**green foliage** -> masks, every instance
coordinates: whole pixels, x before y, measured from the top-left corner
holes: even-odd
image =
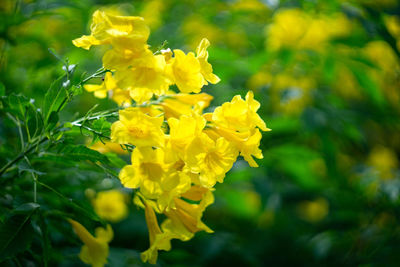
[[[10,216],[4,223],[0,225],[0,261],[1,261],[7,258],[12,258],[19,252],[26,250],[33,240],[34,232],[31,221],[35,211],[41,206],[35,203],[26,203],[16,208]]]

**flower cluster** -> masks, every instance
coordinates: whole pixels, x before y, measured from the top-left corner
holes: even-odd
[[[97,10],[93,15],[93,22],[91,26],[91,35],[81,37],[73,41],[74,45],[87,49],[95,45],[111,45],[111,49],[104,54],[103,65],[108,71],[101,85],[86,85],[85,90],[94,92],[95,96],[101,98],[108,96],[123,107],[119,112],[119,120],[114,122],[111,127],[111,142],[123,145],[128,144],[134,147],[131,154],[131,164],[124,167],[118,174],[122,185],[128,188],[137,189],[134,203],[144,209],[149,232],[150,248],[142,253],[142,260],[155,264],[159,250],[169,250],[171,239],[189,240],[199,231],[213,232],[201,220],[204,211],[214,200],[213,192],[216,182],[222,183],[226,174],[240,155],[253,167],[257,166],[254,158],[263,158],[262,152],[259,148],[262,135],[260,131],[269,131],[257,112],[260,106],[250,90],[244,100],[238,95],[228,102],[217,108],[211,113],[202,113],[213,98],[209,95],[201,92],[202,87],[210,83],[218,83],[219,79],[213,72],[212,66],[208,61],[208,53],[207,49],[210,44],[207,39],[202,39],[195,52],[186,53],[178,49],[168,49],[152,52],[147,42],[149,35],[149,29],[142,18],[138,17],[112,15]],[[165,218],[160,227],[155,213],[163,214]],[[179,94],[170,90],[170,85],[176,85]]]

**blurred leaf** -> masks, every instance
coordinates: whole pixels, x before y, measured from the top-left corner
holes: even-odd
[[[86,206],[82,203],[77,203],[74,199],[66,197],[66,196],[61,193],[50,186],[39,181],[37,183],[42,186],[46,188],[54,193],[61,199],[64,204],[70,207],[74,210],[74,215],[78,218],[81,216],[83,216],[95,221],[103,223],[103,220],[95,213],[93,211],[91,207]]]
[[[313,172],[310,165],[311,161],[320,158],[317,152],[310,149],[306,147],[292,144],[286,144],[276,147],[270,148],[266,154],[265,152],[265,159],[269,161],[269,165],[277,166],[280,170],[294,178],[297,183],[305,188],[309,189],[313,189],[317,188],[321,185],[318,177]]]
[[[377,83],[369,76],[367,72],[357,67],[352,67],[351,70],[358,83],[364,91],[370,98],[374,103],[379,104],[383,104],[384,102],[384,98],[381,92],[381,90]]]
[[[25,250],[29,246],[33,239],[34,232],[31,223],[31,218],[35,211],[35,210],[39,208],[39,205],[35,203],[26,203],[15,209],[12,216],[6,220],[4,224],[1,224],[0,229],[0,261],[4,260],[4,259],[13,257],[16,254]]]

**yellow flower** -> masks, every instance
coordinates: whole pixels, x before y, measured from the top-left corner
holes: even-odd
[[[84,85],[84,89],[88,91],[89,92],[94,92],[95,97],[100,98],[106,98],[107,96],[108,91],[116,89],[117,86],[116,83],[115,79],[113,77],[111,72],[107,72],[105,75],[103,84],[98,85],[88,84]]]
[[[200,204],[192,204],[186,201],[179,198],[175,199],[175,208],[164,212],[164,213],[168,218],[162,225],[163,231],[168,232],[176,233],[182,241],[185,241],[191,239],[195,233],[202,230],[210,233],[214,232],[207,226],[201,220],[203,213],[207,206],[208,206],[214,202],[214,197],[211,191],[207,189],[202,191],[201,195]],[[189,200],[194,201],[193,198],[198,197],[198,188],[195,186],[194,191],[190,190],[183,196]]]
[[[152,66],[152,60],[153,54],[148,45],[144,43],[139,42],[135,42],[127,47],[113,47],[113,49],[107,51],[104,55],[102,59],[103,64],[104,68],[112,70],[122,70],[126,69],[131,66]]]
[[[207,48],[209,47],[210,43],[208,39],[204,38],[203,38],[200,43],[196,50],[197,58],[199,61],[201,70],[200,71],[204,78],[205,79],[204,84],[207,85],[207,81],[213,84],[219,83],[220,79],[220,78],[211,72],[213,72],[212,66],[208,61],[208,53]]]
[[[160,148],[154,149],[150,147],[134,148],[131,156],[132,164],[124,167],[121,171],[119,175],[121,182],[125,187],[132,188],[140,188],[140,192],[147,198],[156,200],[160,210],[168,209],[169,207],[174,205],[173,199],[189,189],[191,184],[191,181],[189,176],[177,169],[175,164],[165,164],[165,152]]]
[[[236,95],[231,102],[224,103],[221,107],[217,107],[214,111],[212,117],[212,121],[219,125],[230,129],[234,129],[240,132],[248,131],[256,127],[260,128],[261,130],[266,131],[271,130],[266,127],[265,123],[256,112],[260,106],[259,102],[254,99],[254,95],[252,91],[249,91],[246,96],[246,101],[243,100],[240,95]]]
[[[111,44],[114,46],[129,47],[133,44],[140,42],[145,43],[147,40],[150,32],[149,29],[145,23],[143,18],[131,16],[118,16],[107,14],[102,11],[98,10],[93,13],[91,28],[91,35],[87,36],[83,36],[77,39],[73,40],[73,44],[78,47],[81,47],[88,50],[92,45]]]
[[[224,138],[220,137],[215,141],[210,138],[205,134],[202,134],[193,141],[188,147],[186,152],[187,156],[187,162],[188,166],[192,172],[199,173],[199,179],[202,186],[209,188],[213,187],[217,181],[222,183],[226,173],[230,170],[238,155],[238,150],[235,145]]]
[[[108,152],[119,154],[127,154],[127,150],[124,150],[121,146],[120,144],[114,143],[107,141],[106,140],[103,144],[100,140],[89,147],[90,149],[95,150],[101,153],[110,153]]]
[[[147,226],[149,233],[149,239],[150,245],[149,249],[141,253],[141,258],[143,262],[148,262],[152,264],[156,263],[158,256],[158,250],[162,250],[169,251],[171,248],[170,240],[176,237],[173,233],[163,233],[160,228],[157,219],[156,215],[152,206],[145,200],[143,200],[143,204],[145,208],[145,217]]]
[[[133,150],[131,157],[132,165],[125,166],[121,171],[119,175],[121,182],[125,187],[132,188],[139,188],[145,197],[150,198],[156,198],[162,194],[161,181],[167,172],[167,166],[164,162],[164,152],[161,148],[154,149],[151,147],[146,147],[138,148],[138,147]]]
[[[170,129],[170,133],[167,145],[167,148],[177,153],[180,158],[184,160],[186,147],[190,144],[195,137],[200,135],[206,124],[206,120],[201,116],[197,116],[193,113],[190,115],[182,115],[179,119],[173,118],[168,118],[168,124]],[[173,153],[168,153],[172,159],[171,155]],[[176,161],[176,158],[173,159]]]
[[[213,98],[212,96],[205,93],[195,94],[186,94],[178,93],[180,94],[175,94],[167,95],[171,98],[167,98],[159,104],[163,108],[164,112],[164,116],[167,118],[172,118],[170,117],[178,118],[182,115],[190,115],[196,105],[197,111],[202,112],[205,108],[209,106],[210,103]]]
[[[210,136],[220,136],[224,137],[228,141],[233,143],[239,151],[241,156],[248,162],[251,167],[258,167],[258,164],[254,161],[253,156],[259,159],[263,158],[262,152],[259,148],[260,142],[262,136],[259,130],[256,128],[250,131],[242,132],[238,132],[233,129],[226,128],[219,126],[215,126],[205,132]]]
[[[189,92],[199,93],[204,83],[204,79],[201,73],[201,67],[199,61],[195,56],[194,53],[190,52],[186,55],[182,50],[176,49],[174,51],[174,57],[171,63],[167,65],[169,74],[171,78],[177,86],[180,91],[184,93],[191,93]]]
[[[154,94],[158,96],[163,95],[166,93],[170,84],[170,80],[166,77],[165,73],[165,69],[166,63],[163,55],[156,55],[149,58],[146,66],[133,67],[128,69],[119,71],[117,75],[119,81],[118,85],[122,88],[127,90],[130,92],[130,96],[138,103],[142,103],[151,99]]]
[[[92,202],[95,212],[102,218],[111,222],[118,222],[124,219],[128,214],[128,210],[127,206],[125,202],[125,195],[120,191],[115,189],[113,190],[99,192],[96,197]]]
[[[170,250],[171,248],[170,239],[179,239],[183,241],[186,241],[192,238],[196,232],[203,230],[209,233],[214,232],[200,220],[206,207],[214,202],[214,198],[210,190],[196,186],[193,186],[188,192],[184,194],[184,197],[192,201],[200,201],[200,204],[191,204],[179,198],[175,198],[175,208],[163,212],[168,217],[161,225],[161,230],[158,224],[154,210],[154,206],[151,201],[141,199],[145,209],[146,222],[149,232],[150,248],[141,254],[141,259],[145,262],[149,261],[150,263],[155,264],[158,256],[158,250]]]
[[[95,237],[90,234],[86,229],[86,228],[76,221],[69,219],[68,221],[70,222],[75,232],[84,244],[79,255],[80,259],[86,264],[90,264],[95,267],[99,267],[103,266],[107,263],[107,259],[109,252],[109,248],[108,244],[113,238],[113,230],[109,224],[106,229],[100,227],[95,229]]]
[[[131,144],[139,147],[147,146],[164,147],[164,134],[161,128],[163,121],[163,116],[153,117],[146,114],[142,112],[140,108],[134,107],[128,108],[119,111],[119,121],[114,122],[111,127],[111,141],[121,144]]]

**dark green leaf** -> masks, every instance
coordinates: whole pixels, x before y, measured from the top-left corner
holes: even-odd
[[[37,208],[39,208],[39,205],[34,203],[26,203],[16,209],[13,215],[5,221],[5,223],[0,225],[0,261],[12,257],[18,253],[25,250],[29,246],[32,241],[34,232],[31,223],[31,218]]]

